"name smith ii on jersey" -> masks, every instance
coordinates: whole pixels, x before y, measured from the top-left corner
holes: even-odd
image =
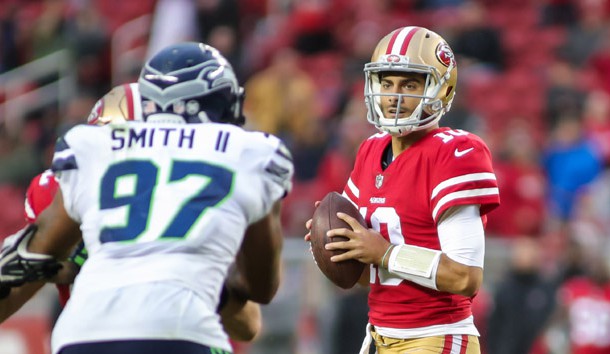
[[[114,127],[111,134],[112,140],[112,150],[119,150],[126,147],[130,148],[134,147],[147,148],[155,146],[172,146],[180,148],[187,148],[192,149],[194,145],[195,131],[194,127],[161,127],[139,126],[128,126]]]

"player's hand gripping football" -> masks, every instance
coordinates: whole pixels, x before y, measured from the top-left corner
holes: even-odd
[[[347,228],[332,229],[327,232],[328,237],[341,236],[349,238],[349,241],[336,241],[325,245],[326,250],[344,250],[347,252],[330,257],[332,262],[340,262],[350,259],[354,259],[367,264],[379,265],[382,261],[383,256],[391,245],[381,234],[373,229],[369,229],[362,225],[354,218],[344,213],[340,212],[336,215],[350,225],[351,229]]]
[[[310,219],[306,221],[305,226],[307,230],[308,231],[304,237],[305,241],[309,242],[309,250],[313,260],[317,265],[317,261],[315,259],[312,248],[311,243],[311,231],[313,220],[313,218],[310,218]],[[314,210],[320,205],[321,201],[317,200],[314,204]]]
[[[4,288],[4,290],[0,289],[0,295],[8,295],[6,288],[20,286],[27,282],[49,279],[55,275],[63,266],[51,256],[29,252],[26,247],[36,230],[36,225],[30,225],[6,239],[3,245],[0,260],[0,288]]]

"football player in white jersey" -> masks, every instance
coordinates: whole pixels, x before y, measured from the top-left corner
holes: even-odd
[[[450,108],[456,90],[457,68],[453,52],[444,39],[434,32],[422,27],[404,27],[392,31],[379,42],[369,63],[365,65],[365,102],[368,109],[368,121],[382,131],[361,143],[351,174],[342,194],[359,208],[367,223],[368,228],[361,226],[354,218],[341,214],[353,229],[332,229],[328,236],[341,235],[348,237],[349,241],[329,243],[327,249],[344,249],[345,253],[332,257],[333,262],[354,259],[370,265],[363,279],[370,284],[369,299],[369,323],[361,353],[367,353],[372,339],[378,354],[392,354],[418,352],[451,354],[479,354],[480,348],[471,310],[472,300],[482,283],[484,250],[484,227],[486,214],[499,205],[499,195],[489,149],[480,138],[469,132],[439,126],[439,120]],[[311,228],[311,220],[305,225]]]
[[[137,83],[118,85],[97,101],[87,119],[87,124],[104,125],[112,122],[117,123],[131,120],[142,121],[141,106],[141,99]],[[261,329],[261,320],[260,305],[254,302],[231,295],[231,290],[228,285],[223,288],[223,296],[221,296],[221,303],[218,308],[223,327],[231,339],[239,341],[248,341],[253,339]],[[47,170],[33,178],[27,190],[24,211],[25,218],[28,223],[34,223],[40,213],[49,206],[59,186],[51,170]],[[0,294],[0,323],[6,320],[18,310],[42,288],[47,281],[42,280],[35,282],[30,282],[19,287],[15,287],[5,296]],[[78,247],[68,261],[62,262],[62,270],[50,280],[55,284],[58,290],[60,306],[64,307],[70,295],[70,285],[86,259],[86,249]],[[3,246],[8,246],[9,240]]]
[[[239,126],[244,123],[241,108],[243,93],[228,62],[216,49],[200,43],[182,43],[165,48],[146,63],[139,80],[144,122],[113,123],[100,127],[83,125],[74,127],[58,140],[52,166],[61,187],[52,203],[24,234],[25,241],[1,263],[0,275],[5,283],[11,278],[36,279],[53,267],[52,259],[63,259],[82,238],[90,255],[75,281],[72,296],[57,322],[52,334],[52,349],[54,354],[189,353],[230,353],[232,349],[216,312],[224,280],[233,261],[243,279],[239,296],[264,304],[271,301],[279,286],[282,238],[279,214],[281,199],[290,191],[293,167],[290,153],[279,139],[269,134],[245,131]]]

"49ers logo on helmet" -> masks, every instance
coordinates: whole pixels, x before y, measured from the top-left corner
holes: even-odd
[[[447,43],[443,42],[439,43],[436,49],[436,56],[438,59],[443,65],[448,67],[451,63],[453,67],[454,65],[455,67],[455,58],[453,52]]]
[[[386,56],[386,61],[392,63],[399,63],[401,60],[399,56],[394,54],[393,54]]]
[[[104,102],[103,98],[97,101],[89,115],[87,119],[87,123],[92,125],[97,123],[98,120],[101,116],[104,108]]]

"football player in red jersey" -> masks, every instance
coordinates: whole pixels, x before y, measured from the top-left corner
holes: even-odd
[[[581,253],[580,257],[582,273],[569,278],[560,286],[558,298],[559,302],[556,312],[554,327],[567,329],[570,349],[570,354],[603,354],[610,353],[610,268],[607,262],[603,242],[593,242],[589,245],[577,240],[573,247]]]
[[[27,223],[33,223],[41,212],[51,203],[59,186],[51,170],[45,170],[44,172],[36,176],[31,182],[26,192],[25,207],[24,212]],[[80,267],[86,258],[86,251],[80,246],[73,254],[69,261],[63,263],[62,270],[54,280],[59,294],[59,303],[64,307],[70,295],[70,286]]]
[[[141,116],[139,100],[140,98],[136,83],[119,85],[115,87],[103,97],[97,101],[87,119],[88,124],[104,125],[112,121],[116,122],[133,119]],[[27,189],[24,212],[26,222],[33,223],[39,214],[50,205],[59,187],[51,170],[47,170],[33,178]],[[0,323],[4,321],[18,310],[44,286],[45,281],[27,282],[19,287],[15,287],[5,293],[6,298],[0,299]],[[70,260],[62,263],[62,269],[51,281],[55,282],[59,293],[60,304],[64,306],[70,295],[70,286],[86,257],[86,251],[81,247],[75,251]],[[5,241],[3,248],[8,247],[10,242]]]
[[[440,127],[439,120],[449,110],[455,93],[457,78],[457,66],[452,50],[442,37],[430,30],[420,27],[404,27],[392,31],[379,42],[369,63],[365,65],[365,102],[368,109],[367,120],[381,131],[361,144],[351,174],[342,194],[357,206],[368,224],[368,230],[348,215],[338,213],[353,229],[336,229],[329,231],[328,236],[344,235],[350,240],[328,244],[326,249],[347,251],[330,259],[337,262],[352,258],[371,265],[369,271],[361,279],[370,285],[369,298],[369,322],[361,353],[367,353],[372,340],[379,354],[418,352],[450,354],[477,354],[481,352],[478,340],[479,333],[474,324],[471,306],[483,279],[484,229],[486,214],[499,205],[499,193],[488,147],[478,136],[462,130]],[[305,226],[311,228],[311,219]]]
[[[136,83],[117,85],[96,103],[87,119],[87,123],[101,125],[129,120],[141,120],[141,109],[139,89]],[[250,341],[257,335],[261,327],[261,320],[260,305],[254,302],[239,298],[225,287],[219,308],[223,326],[231,338],[238,341]],[[50,205],[59,186],[51,170],[47,170],[33,178],[27,190],[24,210],[25,218],[28,223],[33,223],[41,212]],[[64,307],[70,296],[70,287],[80,268],[86,259],[86,250],[79,245],[74,251],[69,260],[62,262],[62,269],[50,281],[54,282],[58,290],[60,304]],[[20,287],[13,287],[5,298],[0,298],[0,323],[6,320],[18,310],[45,285],[46,281],[26,282]],[[230,273],[228,282],[239,282],[236,273]]]
[[[51,171],[47,170],[38,175],[31,181],[26,193],[25,208],[25,218],[28,223],[34,222],[36,218],[51,202],[57,190],[58,185]],[[8,291],[5,298],[0,299],[0,323],[7,319],[19,309],[45,285],[46,281],[38,281],[36,282],[26,283],[19,287],[12,288],[9,295]],[[62,270],[51,280],[56,283],[59,294],[59,299],[62,306],[65,304],[69,297],[69,284],[72,282],[78,271],[78,266],[72,261],[62,262]],[[10,242],[5,241],[5,245]]]

